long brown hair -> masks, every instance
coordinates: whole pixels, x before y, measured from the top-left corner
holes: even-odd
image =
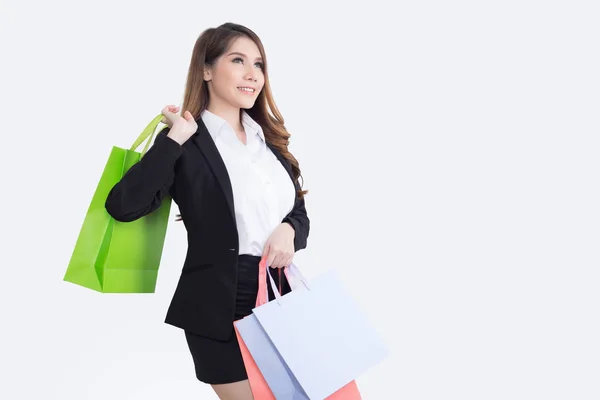
[[[189,67],[181,112],[188,110],[194,118],[198,119],[203,111],[207,108],[209,100],[209,93],[207,84],[203,78],[204,65],[213,65],[218,58],[225,53],[233,41],[239,37],[246,36],[256,44],[261,54],[263,63],[263,72],[265,80],[264,86],[252,108],[245,111],[262,127],[267,142],[277,149],[291,165],[294,178],[298,180],[303,179],[297,159],[288,150],[290,134],[285,127],[283,117],[274,102],[268,77],[268,64],[264,48],[260,39],[251,29],[235,23],[227,22],[215,28],[209,28],[202,32],[195,43]],[[308,191],[302,189],[302,183],[297,193],[299,197],[303,197]]]

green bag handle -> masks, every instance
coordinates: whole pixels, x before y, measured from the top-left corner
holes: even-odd
[[[151,142],[157,127],[161,122],[164,117],[165,116],[161,113],[154,118],[146,127],[138,137],[132,145],[130,149],[132,151],[136,150],[139,146],[144,140],[148,139],[141,154],[141,158],[143,157],[149,148]]]

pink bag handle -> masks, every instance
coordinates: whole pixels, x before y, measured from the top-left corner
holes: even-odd
[[[256,308],[268,302],[268,290],[266,285],[268,269],[266,263],[266,258],[262,258],[259,263],[258,286],[258,290],[256,302]]]
[[[266,258],[262,258],[259,264],[258,291],[256,303],[256,307],[260,306],[268,302],[268,298],[267,277],[272,290],[275,296],[275,300],[280,304],[281,293],[277,288],[272,276],[266,264]],[[293,263],[289,266],[284,268],[284,272],[289,283],[293,290],[295,285],[293,285],[294,281],[300,281],[306,289],[310,290],[307,280],[302,274],[296,265]]]

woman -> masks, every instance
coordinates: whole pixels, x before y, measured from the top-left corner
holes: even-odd
[[[273,100],[268,80],[266,56],[260,39],[248,28],[231,23],[203,31],[195,44],[189,68],[181,116],[178,107],[168,106],[162,110],[167,127],[160,132],[146,154],[111,190],[106,201],[106,210],[118,221],[133,221],[156,210],[165,196],[170,196],[177,204],[188,235],[188,249],[180,278],[164,322],[184,330],[198,380],[211,384],[220,399],[253,399],[233,326],[234,321],[250,314],[255,304],[258,285],[258,263],[264,258],[282,294],[291,289],[280,269],[291,264],[295,252],[306,247],[309,230],[309,221],[299,180],[301,175],[297,160],[288,150],[288,133]],[[270,299],[274,295],[269,287]]]

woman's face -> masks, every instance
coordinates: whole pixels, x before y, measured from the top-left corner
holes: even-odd
[[[228,104],[237,108],[248,109],[252,107],[264,85],[263,65],[260,52],[256,44],[249,38],[243,36],[235,39],[225,53],[215,61],[214,65],[204,69],[204,80],[208,82],[209,92],[212,103]]]

